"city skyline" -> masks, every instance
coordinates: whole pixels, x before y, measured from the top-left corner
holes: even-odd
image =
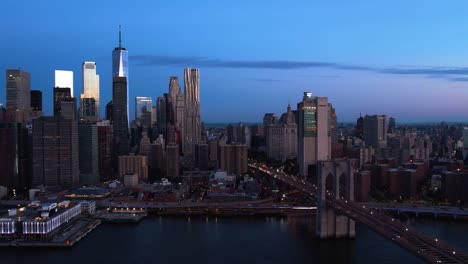
[[[78,24],[72,22],[79,12],[65,15],[58,12],[47,3],[30,3],[22,14],[6,15],[4,25],[15,25],[4,29],[6,39],[16,40],[4,43],[4,58],[0,64],[1,70],[20,68],[31,73],[31,89],[43,91],[44,114],[52,113],[53,71],[57,69],[67,69],[75,72],[74,86],[81,87],[81,62],[94,60],[99,66],[98,73],[101,77],[101,106],[111,100],[112,83],[110,50],[118,44],[118,25],[122,23],[123,45],[129,50],[129,66],[132,70],[129,97],[150,96],[154,99],[165,91],[168,76],[183,77],[183,68],[190,67],[199,68],[202,73],[200,96],[204,104],[201,114],[204,122],[261,122],[264,112],[282,113],[285,103],[296,101],[306,89],[316,95],[327,96],[335,103],[339,122],[353,122],[361,113],[394,115],[399,122],[467,121],[463,98],[468,92],[464,90],[467,70],[462,58],[468,56],[468,51],[464,46],[468,39],[457,32],[462,32],[466,20],[461,11],[466,3],[458,2],[448,5],[424,2],[423,11],[414,13],[422,2],[393,2],[384,6],[371,4],[357,5],[299,4],[271,3],[266,13],[256,17],[264,7],[258,3],[239,2],[221,5],[211,1],[202,3],[195,9],[201,19],[190,28],[194,14],[187,12],[195,8],[191,3],[148,3],[143,13],[132,9],[124,12],[124,5],[117,3],[111,6],[100,3],[88,14],[90,19]],[[105,6],[110,14],[119,14],[111,19],[103,19],[98,11]],[[228,100],[221,111],[217,98],[235,97],[242,101]],[[177,22],[167,17],[176,10],[181,14]],[[7,0],[5,9],[15,9],[16,3]],[[71,4],[70,8],[79,11],[86,5]],[[64,22],[58,23],[43,18],[49,15]],[[268,100],[269,104],[257,104],[258,98]],[[30,26],[27,17],[40,22]],[[235,109],[238,103],[248,106],[243,109]],[[0,102],[5,103],[5,94],[1,93]],[[133,101],[128,108],[133,112]],[[82,38],[95,41],[83,42]],[[427,111],[427,105],[431,105],[431,111]],[[450,13],[450,20],[444,19]],[[45,52],[36,53],[39,48]],[[447,29],[443,31],[429,29]],[[100,115],[104,116],[102,107]]]

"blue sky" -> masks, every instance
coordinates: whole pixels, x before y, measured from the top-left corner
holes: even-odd
[[[20,67],[31,73],[32,88],[42,90],[45,113],[52,114],[52,92],[55,69],[74,70],[75,98],[81,93],[81,63],[86,60],[96,62],[101,81],[101,106],[105,105],[111,98],[111,52],[118,43],[118,24],[123,26],[123,46],[129,50],[130,108],[133,118],[134,96],[151,96],[154,100],[168,90],[169,76],[176,75],[183,79],[183,67],[199,67],[201,80],[201,103],[202,119],[206,122],[260,122],[266,112],[283,113],[289,101],[294,107],[302,98],[303,91],[309,90],[315,95],[328,97],[337,110],[339,121],[354,121],[361,113],[392,115],[402,122],[429,121],[468,121],[468,15],[468,2],[464,1],[298,1],[211,1],[137,1],[137,5],[123,0],[108,1],[2,0],[0,22],[0,71]],[[0,91],[0,102],[5,102],[5,90]],[[0,74],[0,82],[5,84],[5,74]]]

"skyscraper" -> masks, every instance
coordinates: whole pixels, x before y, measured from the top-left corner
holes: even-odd
[[[288,103],[287,112],[283,114],[279,120],[277,121],[274,115],[266,114],[264,118],[266,135],[268,135],[265,140],[266,142],[267,156],[272,159],[280,160],[284,160],[297,157],[297,126],[295,114],[291,111],[291,107]]]
[[[22,69],[6,69],[6,109],[16,111],[15,116],[15,121],[22,122],[28,119],[30,108],[30,74]]]
[[[79,182],[79,163],[78,140],[78,133],[77,122],[71,119],[60,116],[48,117],[43,116],[33,120],[33,184],[37,186],[41,184],[48,186],[53,186],[58,185],[68,187],[76,186]]]
[[[315,97],[309,92],[304,92],[303,100],[297,104],[298,142],[298,155],[299,175],[307,176],[311,170],[311,165],[315,165],[320,160],[329,160],[331,157],[331,104],[328,103],[328,97]]]
[[[107,181],[113,178],[112,167],[112,128],[109,120],[104,120],[106,121],[97,122],[98,134],[98,157],[99,161],[98,163],[99,167],[100,181]]]
[[[55,83],[54,87],[65,88],[70,88],[70,96],[73,97],[74,97],[73,83],[73,71],[57,70],[55,70]]]
[[[139,120],[143,126],[143,127],[148,128],[152,127],[151,126],[151,120],[152,102],[152,98],[150,97],[136,97],[135,100],[135,120]]]
[[[30,178],[31,172],[30,173],[31,165],[31,154],[28,129],[20,124],[12,123],[6,123],[0,122],[0,146],[2,146],[2,151],[0,151],[0,186],[4,186],[10,189],[21,189],[25,187],[30,187],[31,182]]]
[[[157,98],[156,107],[157,108],[156,113],[156,120],[158,128],[158,133],[163,135],[165,140],[167,136],[166,134],[167,130],[167,107],[166,96],[162,96]]]
[[[106,120],[108,120],[112,122],[113,118],[112,119],[113,109],[113,104],[112,100],[110,101],[106,104],[105,113]]]
[[[113,96],[112,100],[113,104],[113,114],[112,112],[113,123],[114,153],[118,156],[124,155],[128,155],[129,151],[129,137],[128,114],[127,110],[128,108],[127,80],[126,77],[113,77]]]
[[[371,116],[367,115],[364,118],[363,128],[364,128],[363,138],[366,146],[371,146],[375,148],[385,148],[387,145],[387,132],[386,115],[375,115]]]
[[[178,145],[179,143],[179,148],[182,148],[183,144],[184,136],[185,129],[184,131],[185,123],[185,98],[179,86],[179,90],[178,93],[176,97],[176,108],[175,117],[176,137],[176,141]]]
[[[169,143],[166,148],[167,157],[166,164],[166,176],[170,178],[177,177],[181,176],[180,175],[180,166],[179,149],[178,145],[173,143]]]
[[[41,112],[42,110],[42,92],[38,90],[31,90],[30,93],[30,104],[32,111],[37,111]]]
[[[126,91],[127,97],[126,106],[127,118],[128,118],[129,114],[128,107],[129,106],[128,95],[129,94],[128,87],[128,52],[125,48],[122,47],[121,34],[121,28],[119,25],[119,46],[114,49],[112,53],[112,77],[126,77]],[[129,124],[129,120],[127,119],[127,127]]]
[[[98,142],[98,127],[93,124],[87,124],[83,123],[78,125],[79,143],[79,160],[80,182],[82,184],[91,185],[95,185],[99,183],[100,179],[99,175],[98,150],[99,145]]]
[[[177,76],[172,76],[170,77],[169,88],[169,96],[168,104],[170,113],[169,114],[169,120],[172,125],[175,125],[176,119],[176,114],[177,96],[179,93],[180,88]]]
[[[80,113],[81,118],[87,121],[95,121],[99,120],[99,109],[100,103],[99,98],[100,94],[99,89],[99,75],[96,74],[96,62],[91,62],[85,61],[82,66],[83,80],[83,90],[80,96],[81,100]]]
[[[185,156],[193,160],[193,157],[195,148],[195,144],[201,140],[201,126],[200,107],[199,74],[199,70],[195,69],[185,68],[184,71],[184,84],[185,106],[185,121],[184,142],[183,151]]]
[[[396,126],[396,121],[394,117],[390,117],[389,120],[388,128],[388,132],[391,133],[395,132]]]
[[[53,91],[53,105],[54,115],[60,115],[61,111],[61,104],[62,100],[72,99],[71,93],[71,89],[69,88],[65,88],[55,87]]]

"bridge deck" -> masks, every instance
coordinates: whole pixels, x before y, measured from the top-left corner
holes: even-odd
[[[334,200],[330,194],[328,194],[326,204],[337,212],[365,225],[384,237],[391,240],[406,249],[430,263],[468,263],[468,256],[461,251],[436,238],[421,234],[414,229],[387,215],[365,206],[343,200]],[[262,165],[249,163],[249,168],[254,170],[263,172],[289,186],[301,191],[310,196],[316,198],[316,186],[309,183],[296,177],[287,175],[268,169]]]

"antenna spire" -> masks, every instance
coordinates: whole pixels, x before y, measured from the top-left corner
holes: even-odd
[[[119,48],[121,48],[122,47],[121,42],[121,25],[119,25]]]

